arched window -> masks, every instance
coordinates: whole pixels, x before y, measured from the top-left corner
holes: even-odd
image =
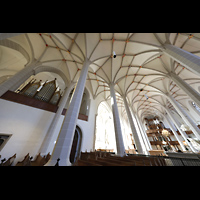
[[[79,112],[80,114],[87,115],[88,117],[89,113],[90,103],[89,93],[87,89],[85,88],[83,95],[81,104]],[[67,101],[65,106],[67,109],[71,101],[74,90],[73,88],[70,93]]]
[[[87,115],[88,117],[90,104],[89,94],[88,90],[85,88],[83,95],[81,104],[79,113],[85,115]]]
[[[116,152],[116,142],[115,138],[114,125],[112,117],[112,112],[109,108],[105,102],[101,102],[98,107],[98,109],[96,121],[96,128],[95,145],[95,150],[102,149],[115,152]]]

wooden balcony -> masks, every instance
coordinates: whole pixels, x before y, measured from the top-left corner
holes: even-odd
[[[6,100],[10,101],[24,105],[40,109],[45,110],[47,111],[56,113],[58,109],[58,106],[36,99],[20,94],[16,93],[12,91],[7,91],[7,92],[3,94],[0,98]],[[78,119],[86,121],[88,121],[88,116],[84,115],[79,113]],[[65,114],[67,110],[63,108],[62,115],[66,115]]]

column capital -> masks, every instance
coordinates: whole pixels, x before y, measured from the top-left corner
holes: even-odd
[[[115,83],[114,82],[110,82],[108,85],[110,86],[108,87],[114,87],[115,85]]]
[[[85,59],[83,63],[83,66],[85,64],[90,65],[92,62],[89,58],[85,57]]]

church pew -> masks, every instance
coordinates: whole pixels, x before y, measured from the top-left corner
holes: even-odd
[[[34,161],[31,161],[31,166],[43,166],[45,162],[45,156],[43,157],[39,154],[41,153],[39,153]]]
[[[147,156],[133,155],[128,155],[130,156],[125,157],[130,160],[141,161],[143,162],[145,166],[165,166],[164,162],[164,158],[163,160],[159,160],[163,158],[161,158],[156,156],[156,157],[149,156],[145,157]]]
[[[153,156],[134,155],[130,155],[122,157],[116,156],[109,154],[109,152],[84,152],[86,153],[81,152],[81,156],[80,159],[85,161],[89,161],[93,163],[99,164],[105,166],[166,166],[165,160],[163,157]]]
[[[150,161],[147,157],[132,156],[127,156],[126,159],[137,161],[138,161],[142,164],[144,165],[142,166],[152,166],[151,162]]]
[[[129,159],[129,157],[120,157],[114,156],[116,157],[112,157],[112,159],[116,159],[121,161],[124,162],[134,163],[136,167],[137,166],[145,166],[145,164],[143,160],[141,160]]]
[[[109,158],[110,162],[116,162],[117,160],[118,164],[120,164],[122,166],[145,166],[144,162],[142,160],[138,160],[128,159],[128,157],[122,157],[114,156]]]
[[[31,166],[44,166],[49,160],[51,156],[49,152],[48,154],[43,156],[43,157],[39,154],[41,153],[39,153],[34,161],[31,161]]]
[[[166,166],[166,163],[163,157],[157,156],[146,156],[148,157],[137,155],[133,155],[129,156],[130,160],[131,158],[137,160],[137,159],[150,160],[152,166]]]
[[[84,160],[77,160],[77,162],[72,166],[102,166],[102,165],[92,162],[91,162],[87,160],[88,161]]]
[[[135,164],[133,161],[132,163],[130,162],[123,161],[115,159],[103,158],[98,158],[98,160],[100,160],[113,163],[118,164],[119,167],[119,165],[122,166],[135,166]]]
[[[96,152],[89,152],[91,153],[85,152],[81,152],[80,159],[83,160],[88,160],[89,158],[96,159],[97,155]]]
[[[49,161],[51,157],[50,152],[45,156],[45,160],[43,165],[44,165]]]
[[[51,156],[49,152],[46,156],[41,157],[43,156],[39,155],[41,154],[39,153],[34,161],[31,161],[31,158],[33,158],[29,156],[29,152],[24,158],[23,160],[18,162],[15,166],[44,166],[49,160]]]
[[[107,152],[92,152],[88,153],[88,152],[83,153],[82,151],[81,156],[81,158],[79,159],[88,160],[88,159],[99,160],[100,158],[104,158],[108,159],[108,158],[111,160],[103,160],[108,162],[110,162],[108,161],[115,163],[117,163],[119,167],[120,165],[123,166],[127,165],[130,166],[128,165],[135,166],[142,166],[151,165],[144,162],[144,161],[140,159],[140,160],[135,161],[133,160],[129,160],[128,157],[120,158],[122,157],[115,156],[111,156],[111,154]]]
[[[82,152],[81,151],[80,158],[82,160],[87,160],[88,156],[88,153],[84,152],[86,153]]]
[[[2,162],[0,166],[11,166],[13,162],[16,157],[16,152],[13,156],[8,159],[6,160],[8,161]]]
[[[140,157],[131,157],[127,156],[123,158],[127,160],[132,160],[136,162],[142,164],[140,165],[145,166],[145,159],[144,159]],[[146,163],[147,165],[148,160]]]
[[[105,160],[101,160],[97,159],[97,160],[92,159],[88,159],[88,161],[93,162],[91,163],[99,164],[103,166],[122,166],[122,165],[111,162],[109,162]]]
[[[163,157],[159,157],[157,158],[158,160],[161,164],[161,166],[167,166],[167,165],[164,158]]]
[[[31,166],[31,163],[29,153],[24,157],[24,159],[23,160],[18,162],[15,166]]]
[[[110,157],[112,153],[106,152],[96,151],[94,152],[81,152],[81,154],[80,158],[83,160],[87,160],[89,158],[93,159],[97,159],[99,156],[100,158],[103,157],[101,158],[106,157]]]

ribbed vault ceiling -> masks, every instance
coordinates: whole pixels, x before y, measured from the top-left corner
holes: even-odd
[[[115,82],[115,89],[119,95],[117,96],[119,110],[122,116],[126,117],[122,99],[120,95],[126,95],[130,104],[135,112],[142,118],[152,115],[160,115],[159,112],[164,113],[163,106],[167,105],[172,108],[163,93],[169,93],[184,107],[186,107],[186,102],[189,98],[176,84],[167,77],[167,73],[173,70],[179,76],[199,92],[197,89],[200,84],[200,77],[190,71],[171,59],[162,52],[162,46],[166,41],[170,41],[174,45],[195,54],[200,57],[200,34],[172,33],[104,33],[28,33],[9,38],[9,40],[21,45],[28,53],[32,62],[35,59],[41,62],[43,66],[49,66],[61,70],[69,81],[77,81],[79,77],[83,62],[86,56],[93,62],[90,66],[86,84],[95,99],[99,98],[106,101],[110,104],[110,96],[109,83]],[[0,69],[2,77],[8,75],[12,75],[20,70],[19,63],[23,69],[26,59],[17,53],[14,57],[12,50],[8,53],[8,48],[0,46]],[[17,61],[18,65],[14,66],[10,60]],[[113,57],[113,50],[116,54],[116,58]],[[148,99],[144,96],[147,95]]]

